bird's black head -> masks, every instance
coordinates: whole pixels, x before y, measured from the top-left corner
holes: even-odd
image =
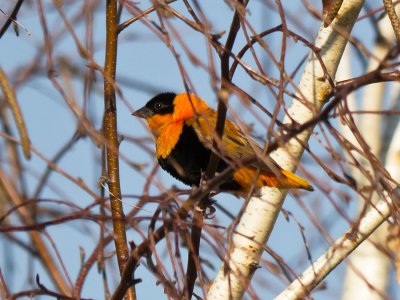
[[[176,94],[171,92],[165,92],[167,93],[162,93],[157,95],[150,100],[149,100],[145,106],[153,111],[154,113],[164,115],[162,114],[167,114],[172,113],[174,109],[174,105],[173,102],[176,96]]]
[[[133,113],[135,116],[143,118],[148,118],[156,114],[163,115],[173,113],[174,109],[174,100],[177,94],[170,92],[162,93],[157,95],[147,102],[145,106],[138,110]]]

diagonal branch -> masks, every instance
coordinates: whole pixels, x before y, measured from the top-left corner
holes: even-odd
[[[17,19],[17,15],[22,4],[23,4],[24,0],[18,0],[18,1],[15,5],[13,10],[11,14],[9,15],[7,20],[3,26],[0,30],[0,40],[1,38],[7,30],[11,24],[11,23]]]
[[[19,105],[16,98],[15,92],[2,68],[0,66],[0,88],[3,92],[5,98],[13,114],[21,140],[21,144],[25,158],[30,160],[31,154],[30,145],[30,141],[24,119]]]
[[[312,290],[314,288],[319,285],[324,278],[341,262],[379,227],[385,220],[391,216],[393,207],[393,200],[398,201],[398,195],[393,195],[397,199],[393,199],[386,193],[386,198],[382,199],[367,212],[361,219],[357,227],[357,232],[355,233],[353,228],[351,228],[343,235],[306,270],[279,295],[274,300],[293,300],[305,298]]]

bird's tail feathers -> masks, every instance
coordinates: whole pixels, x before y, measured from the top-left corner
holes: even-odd
[[[258,189],[264,186],[266,186],[284,189],[304,189],[310,191],[314,190],[310,183],[305,179],[291,172],[286,170],[281,169],[277,170],[280,174],[276,174],[272,172],[263,172],[262,170],[258,176],[256,186]],[[248,192],[253,185],[257,175],[257,171],[256,168],[248,167],[244,167],[235,172],[233,177],[236,182],[242,187],[242,192]]]
[[[279,171],[282,173],[278,176],[273,175],[269,174],[262,174],[260,175],[265,185],[273,187],[281,188],[285,188],[304,189],[309,191],[313,191],[314,190],[311,184],[305,179],[289,171],[283,169]]]

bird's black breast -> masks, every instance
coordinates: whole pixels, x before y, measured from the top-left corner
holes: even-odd
[[[158,158],[159,163],[162,168],[179,180],[188,185],[199,185],[202,171],[205,171],[211,154],[211,151],[203,146],[192,127],[184,125],[179,140],[167,158]]]
[[[158,161],[161,167],[177,179],[188,185],[194,185],[199,186],[202,174],[206,170],[211,153],[211,150],[207,149],[200,141],[194,129],[190,126],[184,125],[180,138],[168,157],[164,158],[159,157]],[[237,190],[241,187],[237,183],[232,180],[230,180],[220,186],[221,189]],[[223,171],[228,165],[221,159],[218,166],[217,171]]]

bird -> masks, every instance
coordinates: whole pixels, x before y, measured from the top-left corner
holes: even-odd
[[[217,111],[208,106],[204,100],[192,93],[182,93],[164,92],[153,97],[143,107],[132,113],[134,116],[145,119],[151,131],[155,141],[157,159],[160,166],[171,175],[183,183],[190,186],[199,186],[208,165],[211,154],[215,152],[220,157],[216,172],[221,173],[231,165],[234,169],[231,176],[219,186],[219,191],[229,191],[241,195],[251,192],[254,186],[257,191],[265,186],[283,189],[301,189],[312,191],[313,187],[307,180],[289,171],[282,169],[272,158],[268,157],[248,165],[239,163],[256,157],[256,153],[262,153],[262,148],[254,141],[245,135],[241,129],[232,121],[227,118],[224,125],[224,133],[217,143],[213,142],[218,139],[215,133],[215,128],[217,120]]]

